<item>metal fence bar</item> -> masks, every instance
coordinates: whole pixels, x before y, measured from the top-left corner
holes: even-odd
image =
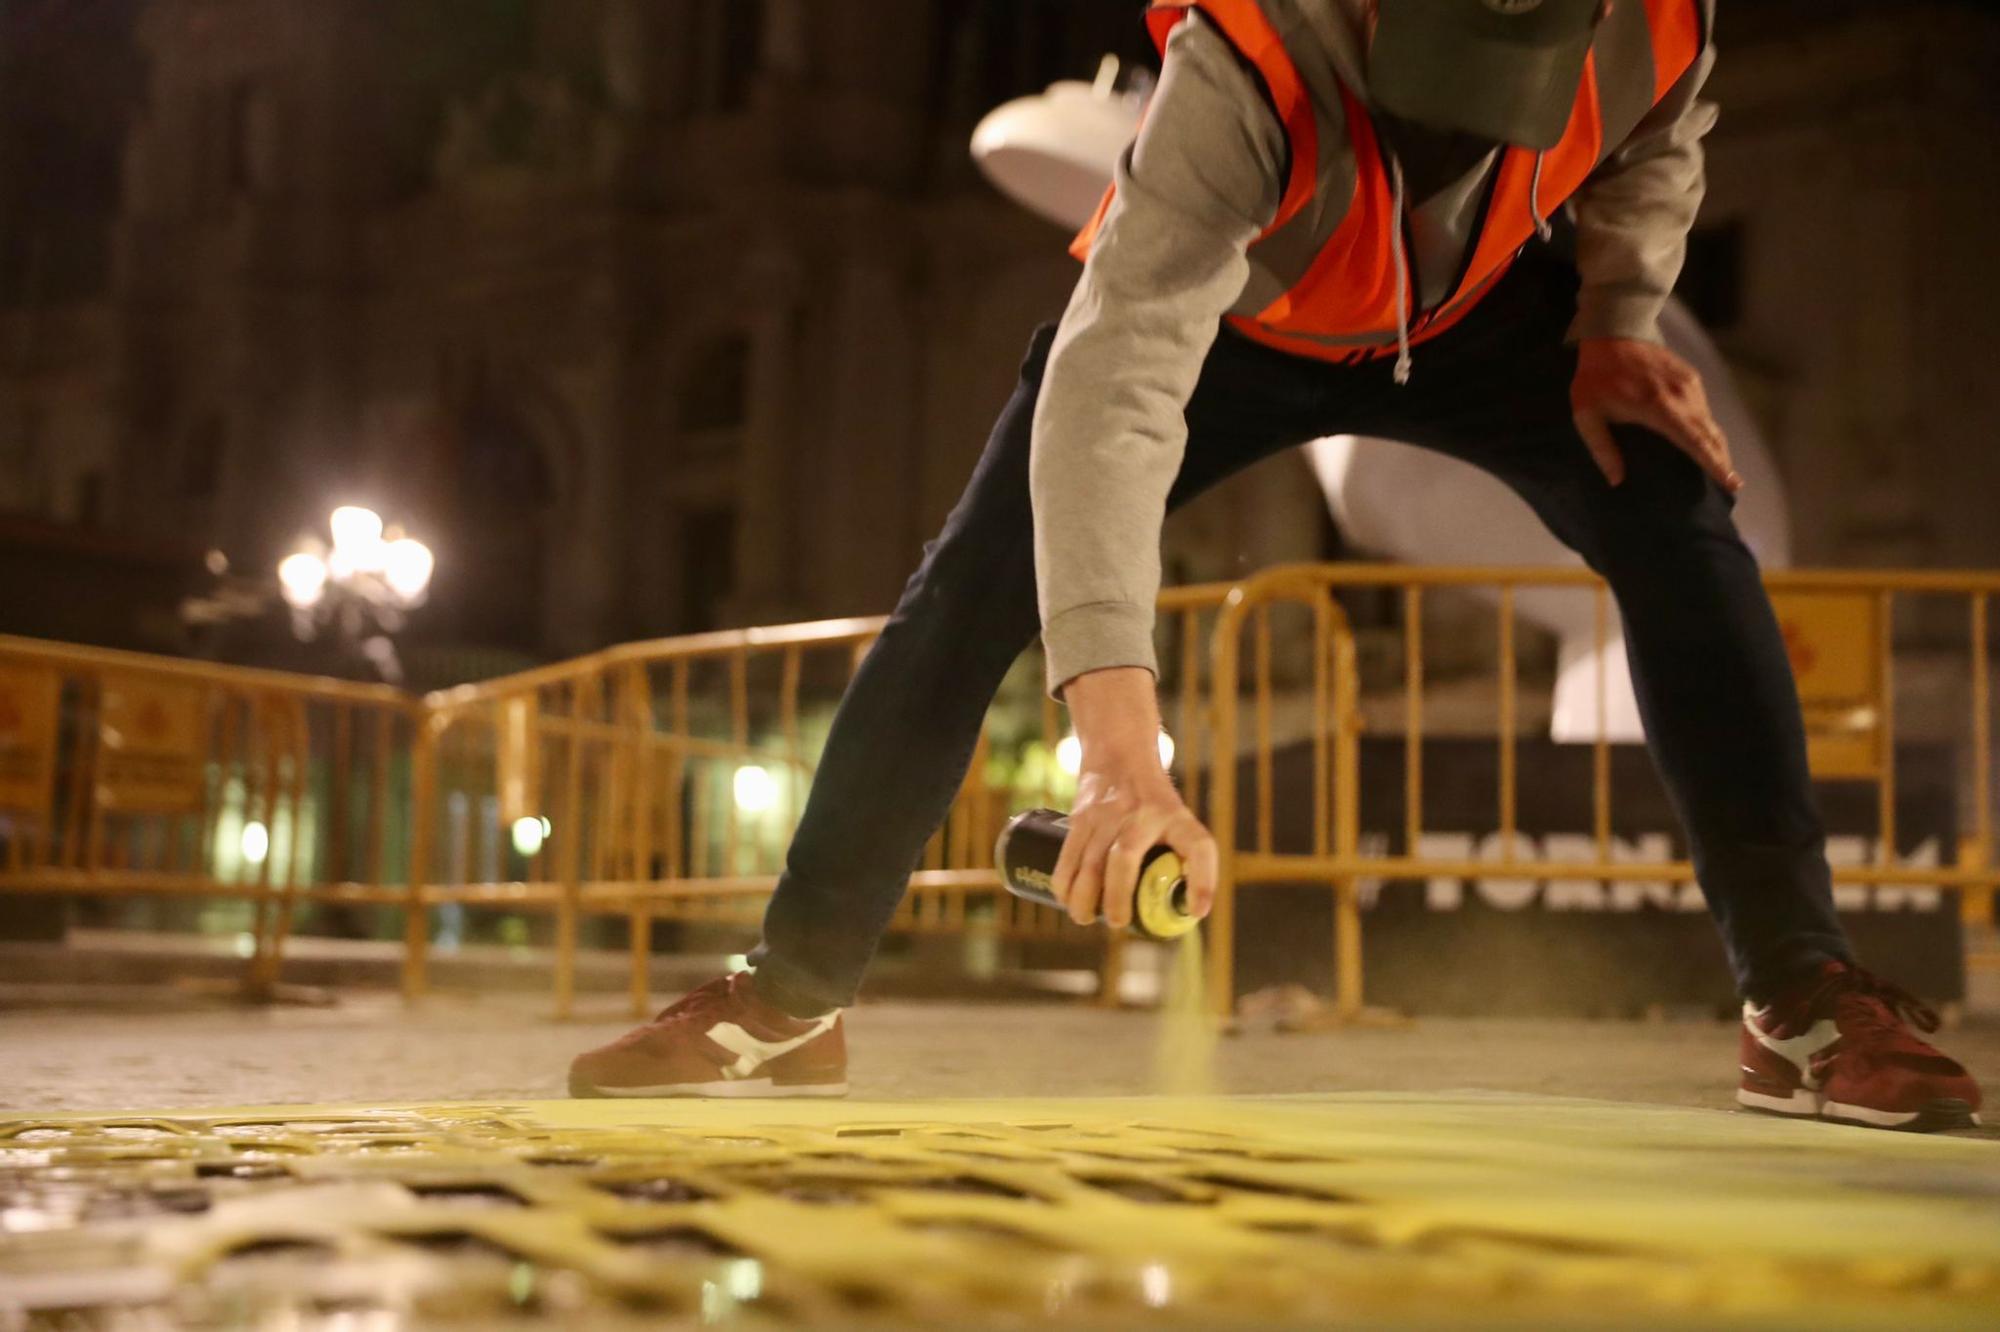
[[[1231,591],[1218,613],[1212,637],[1211,680],[1214,769],[1212,775],[1210,828],[1217,840],[1218,875],[1212,911],[1208,921],[1207,980],[1209,1008],[1224,1018],[1233,1012],[1234,911],[1238,872],[1237,799],[1237,729],[1240,680],[1242,619],[1247,597],[1241,585]]]
[[[1329,614],[1334,656],[1334,725],[1336,807],[1333,815],[1335,853],[1350,860],[1358,856],[1360,827],[1359,716],[1359,678],[1354,636],[1346,616],[1327,593],[1324,602]],[[1358,1019],[1364,1007],[1363,937],[1359,877],[1349,872],[1334,879],[1336,902],[1336,1010],[1344,1019]]]
[[[1595,724],[1592,759],[1592,822],[1595,853],[1601,861],[1611,859],[1611,759],[1608,709],[1609,588],[1600,584],[1593,592],[1595,667],[1593,673]]]
[[[1272,641],[1270,621],[1270,606],[1267,602],[1258,604],[1254,624],[1254,685],[1256,705],[1256,834],[1258,850],[1269,852],[1273,848],[1274,794],[1271,739],[1272,727]]]
[[[556,1017],[569,1018],[574,1011],[581,887],[581,854],[586,823],[582,817],[583,742],[581,722],[585,711],[586,688],[595,675],[585,675],[571,682],[569,691],[571,724],[565,740],[564,795],[561,806],[563,822],[557,829],[562,894],[557,904],[554,968]]]
[[[1180,697],[1176,745],[1183,775],[1183,798],[1190,808],[1199,812],[1201,796],[1202,729],[1200,723],[1200,664],[1199,637],[1200,617],[1198,608],[1190,607],[1180,612]]]
[[[1880,713],[1876,731],[1879,760],[1877,785],[1879,828],[1878,858],[1883,865],[1893,864],[1897,856],[1897,759],[1895,749],[1896,721],[1893,623],[1895,604],[1893,591],[1883,590],[1877,594],[1877,643],[1879,703]]]
[[[1982,868],[1994,868],[1995,852],[1992,771],[1993,752],[1991,678],[1988,620],[1989,597],[1981,592],[1970,599],[1972,741],[1973,755],[1974,846],[1975,862]],[[1961,899],[1961,914],[1968,924],[1987,926],[1994,925],[1994,885],[1990,882],[1968,889]]]
[[[1405,851],[1416,855],[1423,833],[1424,641],[1423,622],[1423,588],[1415,586],[1403,588],[1405,678],[1404,819]]]
[[[441,715],[422,717],[418,722],[411,764],[412,806],[407,897],[404,914],[405,952],[402,980],[403,997],[411,1002],[426,992],[429,942],[429,904],[426,887],[432,882],[432,840],[437,813],[437,748],[448,719]]]
[[[1514,852],[1517,820],[1517,744],[1518,724],[1516,690],[1515,589],[1511,581],[1501,587],[1498,627],[1499,713],[1499,820],[1503,854],[1511,859]]]
[[[657,761],[657,752],[648,673],[643,665],[631,664],[623,675],[626,716],[640,736],[633,748],[633,785],[630,809],[632,854],[631,874],[639,878],[650,878],[653,872],[655,820],[653,778]],[[650,993],[653,910],[649,900],[634,901],[629,928],[630,975],[628,988],[631,1012],[635,1018],[644,1017],[650,1007]]]

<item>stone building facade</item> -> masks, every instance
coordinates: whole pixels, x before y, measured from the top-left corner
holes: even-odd
[[[866,10],[787,0],[151,0],[132,29],[147,84],[126,138],[104,290],[71,306],[15,301],[8,327],[33,355],[0,364],[1,506],[162,535],[261,572],[338,501],[368,502],[427,537],[440,557],[428,632],[458,642],[554,656],[633,636],[885,608],[969,469],[1034,323],[1059,310],[1072,275],[1056,234],[990,194],[965,162],[964,137],[983,106],[1081,67],[1130,23],[1122,5],[1080,23],[1067,5],[878,0]]]
[[[1034,324],[1059,312],[1074,275],[1057,234],[986,190],[964,159],[970,124],[996,101],[1090,69],[1104,48],[1144,48],[1131,0],[400,0],[127,0],[140,87],[124,133],[101,287],[54,299],[14,283],[0,318],[0,509],[227,557],[258,577],[336,502],[366,501],[427,537],[439,553],[438,587],[421,632],[439,641],[547,658],[639,636],[885,609],[963,483]],[[1726,6],[1712,190],[1690,278],[1694,297],[1751,380],[1787,474],[1805,563],[2000,564],[2000,528],[1982,510],[2000,488],[1989,301],[2000,281],[1982,217],[1996,187],[1995,21],[1974,5],[1781,3]],[[1207,579],[1330,549],[1328,524],[1295,458],[1255,470],[1172,528],[1170,572]]]
[[[2000,487],[2000,451],[1993,442],[2000,411],[2000,378],[1992,373],[2000,332],[1989,311],[2000,287],[1991,213],[2000,192],[2000,81],[2000,12],[1985,4],[1849,4],[1723,4],[1721,56],[1712,88],[1723,114],[1709,146],[1710,187],[1697,234],[1695,282],[1710,284],[1705,319],[1762,402],[1792,500],[1798,561],[1804,565],[2000,566],[2000,529],[1989,512]]]

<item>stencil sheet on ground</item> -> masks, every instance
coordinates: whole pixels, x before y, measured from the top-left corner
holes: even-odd
[[[639,1327],[1248,1326],[1971,1327],[2000,1315],[2000,1150],[1977,1140],[1916,1137],[1705,1111],[1471,1095],[856,1103],[561,1102],[423,1107],[302,1106],[135,1116],[95,1115],[0,1122],[0,1327],[390,1329],[492,1326]]]

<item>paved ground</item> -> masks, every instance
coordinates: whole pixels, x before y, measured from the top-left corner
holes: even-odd
[[[1450,1020],[1302,1036],[1252,1027],[1216,1048],[1214,1088],[1235,1094],[1314,1093],[1278,1099],[1128,1098],[1159,1090],[1159,1017],[1058,1003],[874,1003],[852,1014],[856,1100],[835,1104],[559,1100],[568,1056],[626,1027],[608,1004],[579,1022],[550,1022],[542,996],[435,999],[411,1011],[386,994],[349,992],[332,1008],[249,1009],[161,1002],[0,1010],[0,1332],[57,1314],[82,1326],[355,1328],[448,1332],[491,1326],[823,1328],[1008,1327],[1394,1327],[1850,1329],[1887,1332],[1979,1326],[2000,1300],[2000,1132],[1929,1138],[1729,1113],[1735,1033],[1726,1023]],[[1990,1083],[2000,1082],[2000,1027],[1969,1025],[1944,1041]]]
[[[412,1102],[559,1097],[570,1055],[623,1031],[627,1020],[605,1002],[583,1021],[553,1022],[541,995],[432,1000],[413,1010],[382,994],[348,994],[334,1007],[257,1010],[178,1007],[89,1011],[0,1008],[0,1111],[37,1112],[320,1102]],[[1727,1109],[1733,1085],[1735,1032],[1722,1023],[1434,1019],[1403,1029],[1288,1035],[1254,1029],[1221,1041],[1217,1054],[1216,1087],[1231,1093],[1500,1091]],[[851,1015],[852,1080],[857,1098],[1127,1095],[1154,1091],[1158,1020],[1147,1012],[1107,1012],[1073,1004],[886,1003],[861,1006]],[[2000,1084],[2000,1025],[1968,1024],[1939,1038],[1992,1087]]]

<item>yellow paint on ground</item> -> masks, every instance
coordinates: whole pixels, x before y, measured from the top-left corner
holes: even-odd
[[[125,1310],[123,1326],[484,1327],[511,1313],[589,1329],[715,1323],[751,1327],[1176,1326],[1950,1328],[1989,1325],[2000,1306],[2000,1154],[1989,1144],[1681,1109],[1470,1095],[864,1103],[594,1101],[416,1108],[288,1107],[120,1117],[100,1115],[0,1122],[0,1327],[9,1310]]]

